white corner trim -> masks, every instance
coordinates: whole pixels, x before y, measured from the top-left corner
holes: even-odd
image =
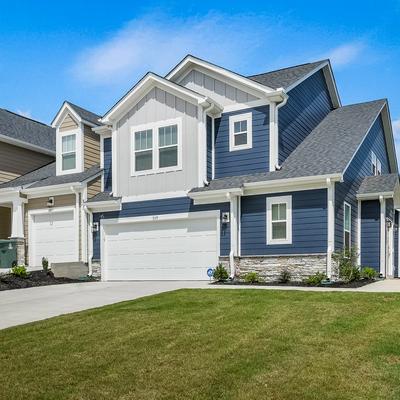
[[[229,150],[230,152],[243,150],[252,148],[252,111],[247,113],[243,113],[229,116]],[[239,122],[240,121],[247,121],[247,143],[242,145],[235,145],[234,142],[235,133],[234,132],[234,126],[235,122]]]
[[[119,150],[118,143],[117,128],[116,124],[113,125],[112,136],[112,141],[111,145],[112,153],[112,192],[114,196],[118,196],[119,191],[118,193],[119,188],[118,183],[118,164]]]
[[[279,245],[292,244],[292,197],[290,194],[289,196],[267,197],[266,202],[266,224],[267,228],[266,237],[267,237],[266,244],[269,245]],[[272,239],[272,205],[277,204],[286,203],[286,239]]]
[[[279,161],[279,143],[278,120],[278,116],[277,107],[276,103],[273,102],[270,104],[269,113],[270,120],[269,125],[269,171],[275,171],[277,165]]]
[[[379,199],[380,203],[380,272],[382,276],[386,276],[386,199],[381,196]]]
[[[327,224],[328,222],[327,249],[327,274],[328,278],[332,278],[332,255],[335,249],[335,183],[328,178],[327,181],[327,213],[328,219]]]
[[[357,253],[358,251],[357,262],[360,267],[361,265],[361,226],[362,220],[361,215],[362,209],[362,205],[360,200],[358,200],[357,203]]]

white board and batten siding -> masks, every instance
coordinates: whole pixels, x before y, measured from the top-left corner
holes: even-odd
[[[155,220],[151,218],[136,218],[127,219],[123,222],[115,220],[102,221],[102,253],[103,266],[102,275],[104,280],[207,280],[207,269],[217,264],[219,252],[219,214],[214,212],[193,213],[171,216],[159,216],[160,219]]]
[[[188,190],[198,185],[198,110],[197,106],[158,88],[154,88],[141,99],[117,124],[117,162],[118,196],[131,196]],[[135,126],[142,126],[150,123],[181,119],[182,125],[182,169],[177,171],[152,173],[139,176],[131,176],[132,162],[131,133]],[[153,135],[159,133],[154,131]]]

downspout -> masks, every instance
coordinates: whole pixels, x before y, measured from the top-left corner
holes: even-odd
[[[87,275],[92,276],[93,271],[92,268],[93,248],[93,229],[92,231],[93,223],[93,216],[92,212],[88,209],[87,205],[84,205],[84,210],[89,222],[88,227],[88,240],[87,247],[88,267],[89,270]]]
[[[81,220],[80,213],[80,209],[79,196],[80,192],[75,187],[71,186],[70,188],[73,194],[74,192],[75,196],[75,214],[77,218],[77,225],[78,245],[78,253],[77,257],[79,263],[80,260],[79,254],[80,252],[81,244],[81,233],[80,218]]]
[[[204,159],[204,163],[203,167],[205,168],[205,178],[203,181],[204,185],[207,186],[209,185],[209,182],[207,178],[207,130],[207,113],[211,111],[214,107],[214,104],[210,102],[208,107],[204,109],[203,114],[204,123],[205,129],[205,151],[203,154]],[[214,121],[211,122],[214,123]]]

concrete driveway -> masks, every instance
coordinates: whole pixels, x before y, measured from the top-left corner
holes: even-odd
[[[138,281],[134,282],[98,282],[56,285],[4,291],[0,292],[0,329],[45,319],[56,316],[84,310],[151,295],[183,288],[202,288],[207,287],[207,282],[164,281],[154,282]]]

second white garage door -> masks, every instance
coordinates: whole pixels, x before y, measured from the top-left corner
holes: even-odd
[[[103,225],[104,233],[103,273],[106,280],[207,280],[207,269],[216,265],[218,261],[219,247],[218,229],[219,219],[215,213],[196,213],[192,213],[187,216],[176,219],[165,219],[161,216],[159,220],[116,223],[107,223]]]

